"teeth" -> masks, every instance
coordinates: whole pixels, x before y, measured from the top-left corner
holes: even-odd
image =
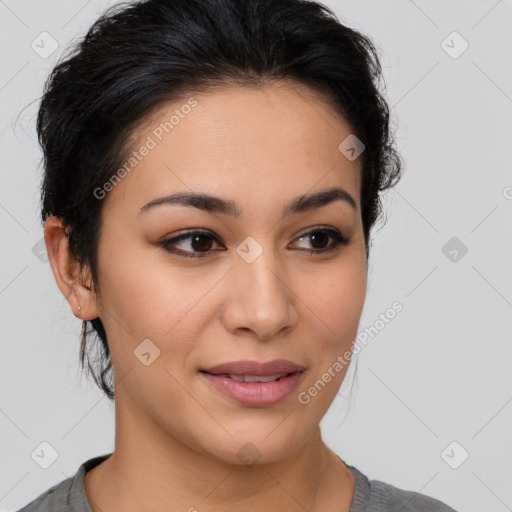
[[[269,382],[279,380],[285,374],[276,374],[268,376],[258,376],[244,375],[228,374],[228,377],[234,380],[241,382]]]

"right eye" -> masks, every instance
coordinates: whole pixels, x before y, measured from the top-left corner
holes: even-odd
[[[172,238],[158,242],[167,252],[179,255],[185,257],[204,257],[214,252],[210,250],[212,246],[212,242],[218,243],[217,238],[208,232],[193,230]],[[188,246],[190,250],[175,249],[176,244],[186,242],[182,245]]]

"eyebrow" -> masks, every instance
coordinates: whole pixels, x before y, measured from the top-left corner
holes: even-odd
[[[139,214],[147,211],[157,206],[165,204],[187,206],[194,207],[207,212],[226,215],[234,217],[239,217],[243,211],[235,201],[201,193],[177,193],[170,195],[153,199],[142,207]],[[316,193],[301,195],[295,198],[283,209],[282,216],[301,213],[325,206],[335,201],[341,201],[350,205],[352,209],[357,210],[357,206],[355,201],[349,193],[343,189],[338,187],[333,187]]]

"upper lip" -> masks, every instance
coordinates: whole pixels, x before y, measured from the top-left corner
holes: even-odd
[[[214,375],[221,374],[248,375],[253,376],[269,376],[277,374],[288,374],[304,371],[304,366],[298,363],[282,359],[278,359],[267,362],[262,362],[247,360],[233,361],[220,364],[213,367],[202,369],[201,371]]]

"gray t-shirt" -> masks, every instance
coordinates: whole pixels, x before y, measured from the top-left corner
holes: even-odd
[[[440,501],[422,494],[403,490],[378,480],[370,480],[361,472],[343,461],[351,471],[355,479],[355,490],[350,512],[456,512],[455,510]],[[53,486],[17,512],[92,512],[84,487],[84,477],[85,473],[101,463],[111,455],[111,453],[95,457],[86,461],[80,466],[75,475]]]

